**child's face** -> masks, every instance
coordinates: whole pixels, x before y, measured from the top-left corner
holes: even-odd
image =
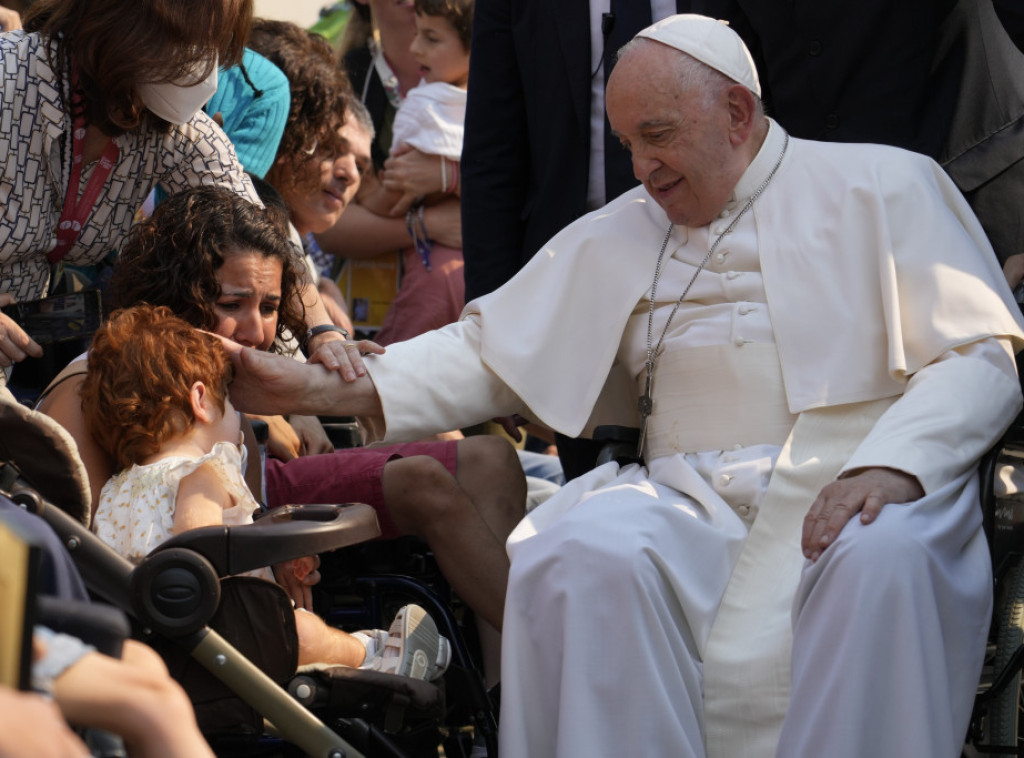
[[[420,66],[420,74],[427,83],[444,82],[463,88],[468,82],[469,64],[469,53],[463,45],[456,31],[445,17],[416,14],[416,35],[411,46],[410,50]]]
[[[239,444],[241,438],[240,433],[240,418],[238,413],[232,405],[229,398],[225,398],[223,414],[211,424],[211,432],[214,440],[228,442],[235,445]]]

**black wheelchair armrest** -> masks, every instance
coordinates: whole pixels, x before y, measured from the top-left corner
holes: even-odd
[[[131,631],[127,617],[121,610],[106,604],[45,595],[37,597],[36,622],[55,631],[71,635],[95,647],[99,652],[111,657],[120,658],[124,640],[130,637]]]
[[[185,548],[201,555],[208,560],[220,577],[235,575],[292,559],[329,551],[370,540],[381,534],[374,509],[367,504],[351,503],[343,505],[319,505],[285,506],[267,512],[251,525],[229,527],[222,525],[196,528],[172,537],[154,549],[150,556],[172,548]]]
[[[611,425],[604,425],[594,428],[593,437],[594,442],[603,443],[596,459],[595,465],[599,466],[611,461],[616,461],[619,465],[640,462],[636,452],[640,432],[638,428]]]
[[[345,449],[362,446],[362,436],[359,425],[354,417],[348,416],[320,416],[319,419],[324,430],[335,449]]]

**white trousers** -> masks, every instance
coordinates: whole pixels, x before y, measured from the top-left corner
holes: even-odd
[[[520,525],[508,542],[512,563],[503,634],[501,745],[503,758],[661,756],[705,758],[702,682],[703,650],[747,527],[723,501],[719,488],[726,479],[676,463],[671,466],[627,467],[604,466],[570,483]],[[795,600],[792,696],[777,753],[778,758],[957,757],[963,739],[980,670],[991,607],[991,577],[974,481],[965,478],[912,504],[885,507],[876,523],[864,528],[854,519],[816,565],[806,565]]]

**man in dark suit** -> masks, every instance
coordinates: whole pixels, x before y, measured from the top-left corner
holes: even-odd
[[[766,111],[795,136],[826,141],[885,143],[921,152],[942,162],[967,197],[989,235],[1012,287],[1024,276],[1024,174],[1024,63],[1024,56],[1009,41],[1024,42],[1024,16],[1015,0],[907,0],[903,2],[845,3],[810,0],[667,0],[575,0],[476,0],[462,165],[462,221],[467,303],[508,281],[551,236],[580,216],[612,199],[633,184],[629,158],[614,139],[595,145],[591,128],[593,83],[613,60],[620,43],[645,24],[643,13],[693,12],[728,21],[750,48],[761,74]],[[557,437],[561,459],[569,479],[592,466],[599,445]],[[605,194],[594,196],[591,154],[596,147],[604,147]],[[615,20],[600,38],[591,32],[594,21],[605,7]],[[594,52],[593,39],[602,39],[604,54]],[[986,97],[990,83],[998,89],[998,97]]]
[[[477,0],[475,11],[462,171],[463,240],[466,262],[466,301],[495,289],[512,276],[551,236],[572,221],[636,184],[628,155],[615,140],[604,140],[606,187],[602,197],[588,206],[591,152],[592,83],[602,81],[617,49],[653,20],[688,8],[689,1],[595,0],[593,13],[589,0]],[[592,18],[602,24],[594,33],[605,50],[592,49]]]
[[[588,0],[477,0],[463,159],[463,238],[467,301],[495,289],[510,278],[552,235],[587,210],[591,139],[591,86],[594,75]],[[923,0],[850,4],[810,0],[782,3],[765,0],[677,0],[675,10],[726,19],[744,39],[759,64],[768,112],[795,136],[832,141],[892,143],[942,160],[963,87],[965,14],[983,5],[977,0]],[[626,34],[629,11],[652,5],[644,0],[602,0],[617,19],[604,43],[609,57],[615,54],[619,33]],[[1009,35],[1020,46],[1024,40],[1024,15],[1017,0],[994,0],[995,8]],[[613,145],[604,163],[629,174],[628,158]],[[1024,152],[1024,128],[1017,129],[1020,136],[1002,166],[1003,170]],[[998,79],[1021,78],[1020,70],[987,68],[983,74]],[[1016,111],[995,120],[995,129],[1013,122]],[[978,119],[974,107],[960,111],[961,120]],[[1012,253],[999,250],[1002,261]]]

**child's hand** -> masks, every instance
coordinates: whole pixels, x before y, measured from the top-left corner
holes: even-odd
[[[306,556],[281,563],[273,566],[275,577],[279,585],[284,589],[295,604],[296,608],[302,608],[309,611],[313,610],[312,594],[311,588],[317,584],[321,578],[319,571],[320,560],[318,556]]]

